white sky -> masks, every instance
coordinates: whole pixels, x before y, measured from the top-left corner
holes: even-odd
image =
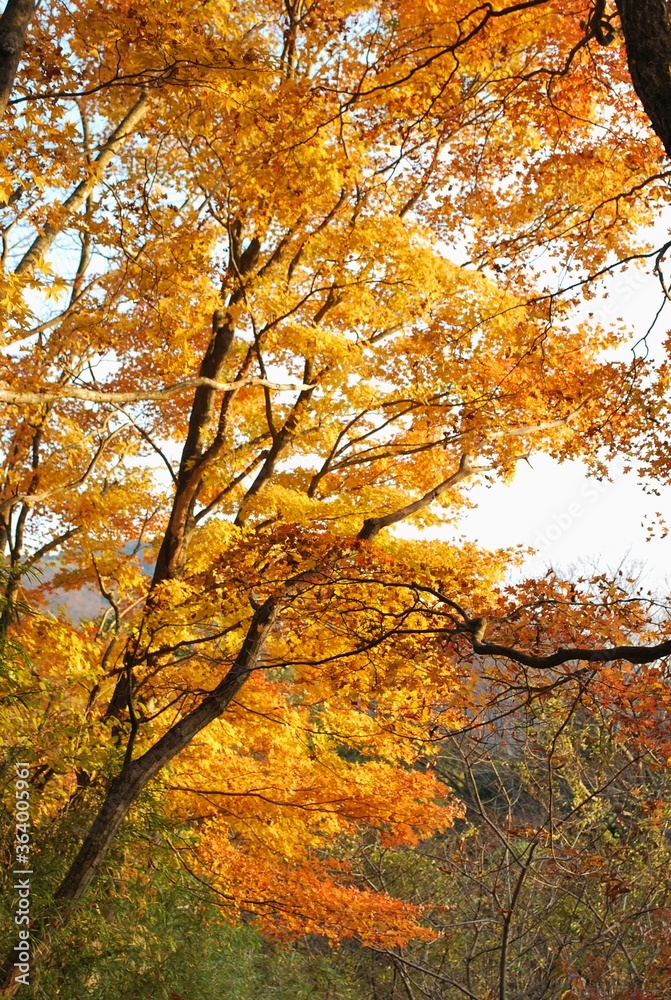
[[[524,545],[535,549],[515,575],[542,575],[549,566],[563,570],[578,564],[604,571],[622,568],[641,576],[640,582],[647,588],[663,591],[668,590],[667,578],[671,581],[671,537],[648,540],[648,527],[657,511],[668,511],[671,489],[663,489],[661,497],[647,495],[633,475],[615,474],[611,483],[588,478],[581,463],[571,462],[560,465],[544,455],[531,460],[532,468],[522,462],[512,486],[475,487],[471,495],[479,506],[460,521],[461,534],[490,548]]]
[[[531,459],[531,466],[520,462],[513,485],[476,486],[470,495],[478,507],[464,517],[459,526],[461,534],[490,548],[520,545],[535,547],[537,553],[529,557],[520,571],[524,575],[541,575],[550,565],[559,570],[578,564],[597,565],[600,571],[617,569],[624,560],[626,569],[642,571],[641,582],[648,588],[668,592],[671,575],[671,537],[648,540],[648,529],[658,511],[671,516],[671,488],[660,488],[660,497],[647,494],[635,476],[613,470],[613,482],[600,482],[586,476],[581,462],[558,463],[541,454]],[[663,300],[659,279],[653,275],[654,258],[641,269],[631,269],[610,282],[608,294],[601,300],[591,300],[586,306],[597,319],[622,318],[631,331],[631,345],[646,334]],[[671,304],[666,307],[648,340],[651,358],[660,357],[660,346],[671,325]],[[651,234],[650,250],[669,239],[669,226],[658,226]],[[640,357],[645,349],[639,345],[636,352]]]

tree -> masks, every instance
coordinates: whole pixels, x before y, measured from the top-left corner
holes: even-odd
[[[493,663],[479,675],[484,719],[443,740],[435,770],[466,805],[466,815],[453,828],[425,842],[417,852],[363,845],[361,865],[375,889],[386,889],[424,907],[432,926],[442,932],[435,940],[361,954],[359,960],[369,971],[375,996],[408,996],[404,988],[394,991],[394,976],[403,971],[413,996],[484,997],[663,997],[668,993],[670,969],[667,941],[669,812],[668,807],[668,705],[662,670],[624,679],[622,670],[545,677],[531,697],[521,698],[519,673],[506,674]],[[553,580],[548,587],[557,599],[563,588]],[[574,614],[580,596],[573,594]]]
[[[7,746],[27,748],[42,822],[57,826],[77,812],[90,824],[82,842],[73,831],[66,863],[45,870],[44,914],[54,934],[101,870],[130,809],[157,779],[165,816],[190,838],[181,860],[234,912],[251,912],[267,931],[288,935],[313,931],[389,947],[430,934],[416,907],[358,886],[354,868],[329,847],[365,827],[390,846],[412,845],[453,823],[463,809],[428,765],[442,739],[479,710],[481,664],[493,656],[518,699],[585,677],[598,690],[600,669],[564,663],[653,662],[669,650],[665,620],[648,622],[585,593],[575,620],[551,592],[537,599],[534,584],[510,600],[500,586],[506,559],[463,546],[405,541],[385,530],[403,520],[421,526],[453,518],[468,501],[468,482],[513,475],[516,462],[536,450],[583,459],[599,474],[615,453],[638,453],[660,471],[666,371],[612,359],[627,333],[579,316],[581,302],[617,264],[652,257],[640,232],[667,200],[667,171],[632,92],[620,44],[610,44],[610,21],[601,5],[586,17],[582,3],[531,2],[501,7],[427,3],[206,4],[85,1],[37,8],[27,35],[19,80],[3,123],[3,350],[0,395],[8,410],[0,526],[7,565],[6,608],[16,604],[23,574],[58,553],[57,586],[95,586],[108,609],[98,620],[80,624],[49,615],[45,587],[31,594],[37,613],[22,618],[21,642],[30,664],[11,669],[6,689]],[[607,709],[619,712],[635,680],[624,676]],[[645,104],[649,83],[633,74]],[[37,729],[28,737],[26,709]]]

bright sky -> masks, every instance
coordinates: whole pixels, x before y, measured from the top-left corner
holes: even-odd
[[[649,496],[633,476],[613,470],[613,482],[600,482],[587,476],[580,462],[567,462],[561,465],[540,454],[531,460],[531,466],[520,462],[513,485],[476,486],[470,496],[479,505],[461,521],[460,530],[466,537],[492,548],[514,545],[532,546],[538,551],[526,561],[521,571],[525,575],[540,575],[551,565],[556,569],[582,564],[589,566],[596,564],[600,571],[617,569],[624,560],[627,570],[642,570],[641,581],[646,587],[668,592],[671,581],[671,537],[647,539],[656,512],[671,513],[671,488],[660,488],[660,496]],[[587,306],[599,320],[622,318],[631,330],[632,345],[647,333],[663,300],[660,283],[653,273],[654,258],[646,263],[645,270],[631,269],[618,275],[610,284],[608,295],[600,301],[592,300]],[[659,357],[661,344],[671,325],[671,304],[667,304],[648,340],[651,358]],[[651,234],[651,250],[670,237],[667,225],[657,227]],[[644,344],[635,351],[639,357],[644,353]]]
[[[621,568],[637,575],[641,572],[640,583],[651,589],[665,591],[671,582],[671,537],[648,540],[648,524],[653,523],[655,512],[669,510],[670,488],[663,490],[661,497],[647,495],[634,476],[615,474],[612,482],[600,482],[585,475],[584,467],[578,462],[558,464],[546,456],[539,456],[531,460],[531,467],[521,462],[514,485],[507,487],[498,483],[490,488],[476,487],[471,496],[479,505],[460,522],[461,534],[490,548],[518,545],[531,546],[537,551],[527,559],[519,572],[523,575],[541,575],[550,566],[557,570],[579,565],[605,571]]]

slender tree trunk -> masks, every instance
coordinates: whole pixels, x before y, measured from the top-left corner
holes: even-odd
[[[197,707],[174,726],[144,754],[130,763],[113,779],[103,803],[76,857],[55,894],[59,907],[51,928],[47,925],[43,933],[61,925],[66,921],[73,906],[84,894],[103,863],[118,830],[133,804],[150,780],[158,774],[165,765],[184,749],[199,732],[223,713],[258,664],[265,640],[275,621],[278,611],[278,599],[268,599],[254,614],[241,649],[232,666],[219,684]],[[11,949],[0,972],[0,995],[13,996],[19,985],[15,980],[14,953]]]
[[[4,115],[17,73],[19,63],[24,46],[28,27],[36,6],[36,0],[9,0],[0,19],[0,117]]]
[[[224,445],[223,435],[219,432],[208,448],[208,435],[213,422],[216,391],[204,385],[196,390],[190,415],[189,426],[182,453],[171,515],[158,555],[153,578],[152,587],[164,580],[181,578],[185,567],[188,544],[194,527],[193,510],[205,471],[218,456]],[[213,313],[212,335],[199,370],[199,377],[219,380],[232,345],[235,332],[230,310],[244,298],[244,289],[241,283],[229,297],[227,303]],[[254,236],[245,251],[240,250],[240,228],[237,223],[229,232],[230,246],[229,271],[235,274],[240,282],[257,265],[260,249],[260,240]]]
[[[16,275],[33,274],[36,267],[43,259],[69,220],[82,208],[126,138],[131,134],[150,108],[150,99],[143,92],[98,152],[90,166],[87,176],[78,184],[61,206],[56,224],[46,223],[15,268]]]

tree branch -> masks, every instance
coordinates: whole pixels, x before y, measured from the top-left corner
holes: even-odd
[[[71,386],[63,390],[31,391],[0,388],[0,401],[12,404],[38,404],[63,400],[81,400],[94,402],[119,404],[149,401],[160,401],[189,390],[204,387],[217,391],[229,392],[238,390],[244,387],[260,385],[276,391],[288,391],[303,390],[314,387],[301,383],[274,383],[262,378],[250,377],[230,383],[222,383],[210,378],[199,377],[180,382],[162,389],[120,392],[95,390],[77,386]]]
[[[595,663],[608,663],[622,660],[637,665],[648,664],[671,655],[671,639],[658,644],[646,646],[625,645],[598,649],[574,648],[561,648],[547,656],[538,656],[507,646],[479,641],[477,635],[471,631],[471,641],[474,652],[484,656],[500,656],[534,669],[551,669],[572,661]],[[470,622],[473,627],[479,626],[480,636],[485,629],[483,619],[477,619]]]
[[[60,210],[57,224],[47,223],[26,252],[14,270],[17,275],[32,275],[52,245],[58,235],[76,212],[85,205],[87,199],[101,178],[105,170],[118,151],[124,139],[132,132],[149,110],[150,100],[145,92],[139,98],[101,148],[89,169],[88,176],[79,183],[63,204]]]
[[[33,507],[64,490],[73,489],[84,484],[93,473],[108,444],[129,425],[123,425],[114,430],[101,442],[83,474],[78,479],[39,493],[26,493],[13,495],[0,502],[0,513],[13,508],[20,504],[24,504],[26,508]]]
[[[357,537],[364,540],[370,540],[383,529],[408,517],[427,506],[447,490],[475,473],[491,471],[490,467],[471,466],[468,454],[464,453],[461,457],[459,468],[454,474],[440,483],[422,497],[392,513],[379,517],[366,519]],[[488,437],[493,440],[514,437],[524,437],[547,430],[555,429],[569,425],[571,420],[577,415],[587,402],[585,399],[575,410],[565,417],[532,425],[525,425],[492,432]],[[466,433],[458,435],[458,438],[465,437]],[[517,460],[527,456],[517,456]]]
[[[470,466],[468,454],[463,454],[457,471],[440,483],[419,499],[395,511],[383,516],[366,519],[357,537],[363,540],[371,540],[384,528],[396,523],[413,514],[427,506],[447,490],[477,472],[484,471],[479,468]]]
[[[34,565],[50,552],[57,548],[80,531],[82,527],[73,527],[42,546],[24,561],[24,567],[29,568]]]

